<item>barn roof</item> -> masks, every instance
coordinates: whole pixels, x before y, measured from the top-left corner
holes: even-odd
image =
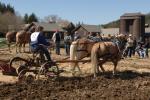
[[[90,25],[82,24],[81,26],[87,30],[89,32],[101,32],[101,28],[100,25]]]
[[[125,17],[136,16],[143,16],[143,13],[142,15],[139,11],[138,13],[126,13],[121,16],[121,17]]]
[[[101,32],[101,28],[100,25],[92,25],[82,24],[80,25],[73,30],[73,31],[77,31],[78,29],[82,27],[84,29],[88,32],[96,32],[94,33],[99,32]]]
[[[39,23],[35,22],[33,23],[38,26],[39,25],[43,27],[44,27],[44,31],[54,31],[59,30],[60,31],[64,31],[60,25],[56,23],[47,23],[43,22]]]

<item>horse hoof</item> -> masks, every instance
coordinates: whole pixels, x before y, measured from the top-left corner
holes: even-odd
[[[97,76],[98,75],[94,74],[94,78],[97,78]]]
[[[119,76],[119,74],[113,74],[114,79],[115,78],[118,78]]]

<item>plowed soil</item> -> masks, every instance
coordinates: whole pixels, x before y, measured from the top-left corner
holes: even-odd
[[[104,67],[106,69],[106,73],[100,73],[97,78],[93,78],[93,76],[91,72],[90,74],[91,67],[90,63],[84,64],[80,64],[81,69],[83,73],[84,74],[80,77],[74,77],[68,76],[71,74],[65,74],[56,80],[37,80],[30,83],[29,82],[25,82],[19,83],[15,81],[12,84],[12,79],[6,82],[2,81],[0,83],[0,100],[6,99],[15,100],[25,100],[23,99],[32,100],[32,99],[39,100],[91,100],[150,100],[150,60],[149,58],[145,59],[138,59],[137,57],[133,57],[133,58],[122,59],[118,65],[117,70],[118,72],[116,76],[112,76],[112,68],[113,68],[111,63],[106,63]],[[64,68],[69,65],[67,64],[60,64],[60,68]],[[1,53],[1,57],[7,57],[8,53],[7,55]],[[1,75],[0,77],[5,79],[7,77]]]

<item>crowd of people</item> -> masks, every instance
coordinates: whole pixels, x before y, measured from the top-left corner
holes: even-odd
[[[149,46],[150,46],[148,38],[146,38],[142,41],[136,41],[136,39],[131,35],[133,34],[129,34],[127,37],[126,47],[123,54],[124,57],[131,57],[135,55],[135,53],[137,53],[140,59],[141,58],[147,58],[149,57],[148,52]],[[50,44],[47,40],[45,36],[44,38],[43,31],[43,27],[40,26],[39,25],[34,33],[33,32],[30,38],[31,40],[30,47],[31,45],[31,49],[33,52],[37,52],[35,51],[41,50],[44,55],[46,56],[47,60],[51,61],[51,57],[49,52],[48,51],[47,46],[50,46]],[[72,42],[77,40],[77,39],[81,38],[80,34],[77,32],[79,31],[75,31],[74,35],[73,36],[67,32],[64,35],[64,42],[65,52],[67,56],[69,56],[70,50],[70,46]],[[55,30],[57,31],[53,34],[52,39],[55,45],[55,52],[57,55],[61,55],[60,50],[60,46],[62,37],[60,32],[58,31],[60,30]],[[92,40],[96,42],[103,41],[105,41],[102,36],[98,33],[94,34],[93,33],[89,33],[89,36],[88,34],[87,38]],[[107,37],[110,38],[111,38],[111,36]]]
[[[124,56],[127,57],[131,57],[135,55],[135,53],[137,53],[140,59],[141,58],[148,58],[149,57],[148,50],[150,45],[149,42],[148,38],[146,38],[143,40],[136,41],[136,39],[130,34],[129,33],[129,38],[128,36],[126,47],[124,52]]]

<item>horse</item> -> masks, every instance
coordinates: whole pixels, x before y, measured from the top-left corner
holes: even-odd
[[[108,61],[110,61],[114,64],[113,75],[117,74],[116,73],[116,68],[118,63],[122,57],[123,50],[125,49],[126,41],[126,37],[123,35],[119,35],[116,40],[117,40],[117,43],[113,42],[109,41],[111,42],[99,42],[94,44],[91,51],[91,64],[93,69],[94,75],[94,77],[96,77],[98,72],[99,72],[99,65],[101,69],[104,73],[105,71],[103,67],[103,64]]]
[[[72,42],[70,48],[70,60],[80,60],[86,57],[89,57],[90,56],[92,47],[95,43],[95,42],[86,38],[83,38],[79,39],[75,41]],[[77,67],[80,72],[81,72],[80,68],[79,67],[78,62],[72,62],[71,61],[70,66],[73,66],[73,69],[72,70],[74,71],[76,67]]]
[[[16,38],[15,37],[17,32],[13,31],[10,31],[6,33],[6,39],[9,51],[11,52],[10,47],[11,47],[11,43],[16,41]]]
[[[16,38],[16,54],[18,51],[17,50],[18,48],[20,53],[21,51],[21,47],[23,44],[23,50],[25,53],[25,44],[30,42],[30,38],[31,32],[32,34],[35,30],[35,28],[34,24],[31,24],[29,25],[24,29],[18,32],[17,31]]]

